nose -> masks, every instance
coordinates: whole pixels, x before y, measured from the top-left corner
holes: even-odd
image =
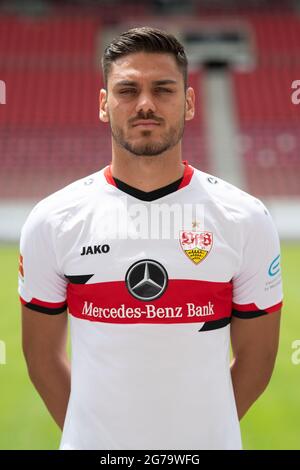
[[[149,93],[144,92],[140,94],[137,102],[136,109],[137,114],[142,113],[147,113],[152,112],[153,114],[156,110],[155,104],[150,94],[151,93]]]

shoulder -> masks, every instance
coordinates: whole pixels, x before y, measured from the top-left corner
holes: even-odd
[[[227,218],[238,223],[244,223],[263,220],[271,216],[263,202],[259,199],[230,183],[212,175],[195,169],[195,177],[205,196],[204,199],[205,203],[212,205]]]
[[[32,231],[39,228],[45,230],[58,228],[63,222],[86,206],[87,202],[91,200],[101,184],[101,174],[103,170],[97,172],[75,181],[43,199],[34,206],[26,220],[22,230],[22,234],[28,230]]]

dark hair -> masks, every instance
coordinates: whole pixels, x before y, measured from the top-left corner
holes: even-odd
[[[101,61],[105,86],[107,85],[107,80],[111,65],[115,61],[119,58],[126,55],[139,52],[173,54],[177,64],[183,75],[185,89],[187,85],[187,71],[188,63],[184,48],[174,36],[164,31],[149,27],[140,27],[131,29],[123,33],[112,41],[106,48]]]

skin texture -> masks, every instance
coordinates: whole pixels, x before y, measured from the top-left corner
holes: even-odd
[[[112,65],[108,78],[107,90],[101,89],[99,97],[99,116],[101,121],[110,125],[112,133],[112,175],[130,185],[144,191],[150,191],[166,185],[178,179],[183,175],[184,167],[182,162],[181,139],[185,122],[193,118],[195,110],[195,94],[192,88],[184,89],[183,77],[173,57],[167,54],[137,53],[119,59]],[[65,417],[70,391],[70,367],[66,352],[67,324],[67,313],[51,316],[35,312],[22,305],[23,333],[23,349],[30,377],[57,424],[62,428]],[[272,374],[278,347],[280,311],[250,320],[233,318],[231,325],[231,338],[233,353],[233,361],[231,367],[232,380],[238,413],[240,419],[265,389]]]
[[[58,315],[48,315],[33,311],[22,305],[22,345],[24,355],[27,365],[29,376],[34,385],[44,402],[53,418],[62,430],[70,393],[70,365],[66,350],[67,336],[67,327],[68,321],[66,312]]]
[[[277,354],[279,338],[281,310],[256,318],[248,319],[232,318],[231,325],[231,342],[233,355],[233,359],[231,365],[231,374],[239,419],[241,419],[252,405],[265,390],[271,378]]]

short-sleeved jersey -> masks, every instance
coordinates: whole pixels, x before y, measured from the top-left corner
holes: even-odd
[[[247,322],[258,315],[267,315],[280,309],[282,301],[282,290],[279,259],[280,249],[277,232],[266,208],[259,200],[220,179],[198,170],[185,163],[185,173],[178,189],[151,201],[142,201],[118,188],[108,166],[96,173],[77,181],[39,202],[31,212],[22,230],[20,246],[21,255],[19,286],[20,300],[36,314],[59,314],[68,309],[71,325],[71,392],[60,449],[241,449],[241,437],[230,372],[230,321],[234,315]]]

